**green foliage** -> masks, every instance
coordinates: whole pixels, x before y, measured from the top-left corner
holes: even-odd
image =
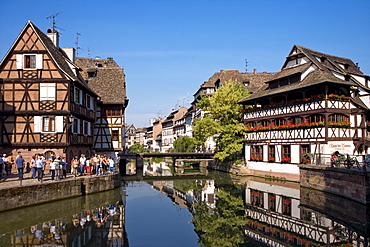
[[[202,145],[210,137],[215,137],[217,148],[215,158],[222,160],[229,159],[235,159],[234,154],[242,150],[243,144],[243,136],[245,132],[245,127],[241,120],[243,115],[242,110],[242,105],[236,103],[250,94],[239,82],[229,80],[222,85],[212,96],[201,95],[201,99],[196,105],[206,113],[204,117],[195,120],[195,126],[193,129],[193,133],[197,143],[197,145]]]
[[[205,203],[194,203],[194,213],[193,222],[198,233],[200,233],[201,237],[198,241],[202,246],[221,246],[225,247],[238,246],[244,242],[244,236],[242,228],[245,224],[244,215],[244,207],[242,198],[240,192],[238,196],[234,196],[222,189],[216,193],[217,199],[215,208],[208,208]]]
[[[194,152],[195,148],[195,139],[187,136],[181,136],[173,142],[173,144],[174,148],[173,148],[172,152]]]
[[[174,188],[175,188],[180,191],[185,192],[187,192],[194,189],[200,189],[199,183],[200,183],[199,181],[191,180],[175,180],[174,183]]]
[[[149,150],[145,148],[144,149],[144,145],[139,143],[134,143],[134,145],[129,148],[128,153],[142,153],[149,152]]]

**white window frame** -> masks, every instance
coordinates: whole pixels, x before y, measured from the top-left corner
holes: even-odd
[[[36,70],[43,69],[43,54],[17,54],[16,57],[16,65],[17,69],[26,70]],[[35,67],[31,68],[26,68],[25,66],[26,56],[35,56]]]
[[[55,101],[56,99],[56,83],[40,83],[40,101]]]
[[[56,131],[56,117],[54,116],[42,116],[41,119],[42,123],[42,127],[41,132],[44,133],[55,133]],[[45,122],[47,119],[47,123]]]

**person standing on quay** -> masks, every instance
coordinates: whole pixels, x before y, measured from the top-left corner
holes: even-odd
[[[9,176],[9,160],[6,154],[4,152],[3,156],[2,160],[3,158],[4,167],[6,174],[6,176]]]
[[[37,155],[33,155],[35,156],[32,156],[31,163],[31,171],[32,173],[31,178],[36,178],[36,172],[37,170],[36,165]]]
[[[80,176],[83,176],[84,171],[86,163],[86,158],[84,154],[81,154],[81,156],[79,160],[80,166]]]
[[[51,158],[50,163],[50,169],[51,175],[51,179],[54,180],[55,176],[55,171],[56,163],[54,162],[54,158]]]
[[[39,156],[37,160],[36,161],[36,165],[37,171],[38,181],[41,181],[43,177],[43,161],[42,157]]]
[[[59,181],[60,180],[61,170],[61,160],[59,156],[56,156],[58,157],[54,160],[55,170],[56,181]]]
[[[19,155],[15,162],[17,164],[18,174],[18,180],[22,180],[23,179],[24,165],[25,161],[22,157],[22,155]]]

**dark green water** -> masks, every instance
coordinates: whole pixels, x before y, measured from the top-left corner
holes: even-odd
[[[162,246],[317,246],[368,246],[370,218],[369,207],[365,205],[336,196],[303,188],[297,183],[250,177],[233,176],[226,173],[208,171],[195,163],[186,163],[182,166],[174,168],[170,162],[161,162],[153,164],[144,163],[142,181],[126,181],[121,188],[96,194],[33,206],[0,213],[0,246]]]

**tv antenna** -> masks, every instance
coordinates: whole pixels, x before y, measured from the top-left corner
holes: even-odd
[[[57,31],[61,34],[59,30],[65,31],[65,30],[61,28],[56,26],[56,24],[58,21],[56,19],[57,16],[62,13],[66,11],[61,11],[63,12],[59,12],[53,15],[45,17],[48,19],[52,19],[52,23],[49,23],[50,26],[52,31]]]
[[[91,56],[90,52],[90,48],[88,47],[87,46],[88,54],[89,59]]]
[[[77,32],[76,35],[75,39],[76,37],[76,43],[75,41],[76,47],[76,57],[78,57],[78,51],[81,49],[82,50],[81,46],[80,48],[79,45],[79,41],[78,40],[80,35],[81,37],[81,33]]]
[[[162,110],[160,110],[157,112],[157,116],[159,119],[162,118]]]
[[[245,59],[245,70],[247,73],[248,69],[248,61],[249,60]]]

